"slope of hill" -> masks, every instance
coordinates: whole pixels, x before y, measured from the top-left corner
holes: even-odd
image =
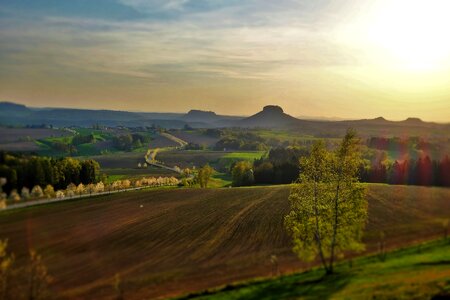
[[[217,189],[180,189],[133,192],[56,204],[0,213],[0,239],[9,238],[10,249],[16,253],[18,265],[23,264],[28,248],[34,248],[42,254],[51,274],[55,279],[52,288],[63,298],[109,299],[115,294],[112,285],[115,274],[120,273],[124,281],[126,299],[152,298],[183,294],[257,276],[271,275],[270,255],[277,254],[280,270],[284,273],[312,266],[301,262],[292,254],[290,240],[284,229],[283,216],[289,211],[288,196],[290,187],[273,187]],[[385,231],[387,248],[395,248],[442,235],[441,221],[450,215],[450,189],[439,188],[369,185],[369,221],[365,238],[368,253],[377,250],[379,231]]]
[[[324,278],[322,269],[317,269],[285,276],[241,282],[233,285],[227,285],[219,290],[215,289],[190,294],[177,299],[227,300],[248,299],[262,300],[301,299],[317,300],[328,299],[438,299],[450,299],[450,269],[448,265],[450,257],[450,241],[441,239],[387,253],[384,261],[378,257],[372,256],[353,259],[351,263],[341,263],[336,265],[336,274]]]

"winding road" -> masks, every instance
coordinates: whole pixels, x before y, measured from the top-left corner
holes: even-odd
[[[167,148],[162,148],[148,149],[148,150],[144,157],[147,164],[150,165],[160,168],[166,169],[175,172],[179,174],[182,174],[182,170],[180,168],[176,167],[171,167],[167,166],[162,163],[161,163],[156,160],[156,156],[159,151],[164,151],[173,149],[178,147],[165,147]],[[168,133],[164,132],[159,134],[160,135],[179,144],[179,147],[184,147],[188,144],[187,142]]]

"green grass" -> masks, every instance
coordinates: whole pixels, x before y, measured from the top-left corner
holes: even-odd
[[[96,155],[100,154],[100,150],[94,146],[96,145],[92,143],[84,143],[86,144],[81,144],[77,146],[77,156],[85,156]]]
[[[208,187],[211,188],[216,188],[227,187],[231,186],[232,180],[231,176],[230,175],[225,173],[215,172],[211,178],[208,184]]]
[[[282,141],[282,142],[287,141],[292,143],[293,141],[297,141],[301,144],[303,142],[308,142],[315,141],[323,138],[319,138],[312,135],[300,134],[295,131],[281,130],[258,129],[257,129],[252,132],[266,139],[270,139],[273,138]],[[327,140],[334,141],[338,141],[341,139],[335,138],[327,138]]]
[[[229,169],[234,162],[243,161],[241,160],[246,160],[251,162],[256,159],[259,159],[266,154],[266,151],[253,151],[247,152],[237,151],[239,152],[235,152],[227,153],[221,157],[215,162],[214,161],[213,166],[217,166],[220,169]]]
[[[249,152],[236,152],[228,153],[223,156],[223,158],[236,159],[242,159],[249,160],[258,159],[262,157],[266,152],[264,151],[253,151]]]
[[[107,179],[107,183],[110,184],[114,182],[115,181],[119,180],[128,179],[129,177],[128,175],[120,174],[118,175],[108,175]]]
[[[263,279],[226,286],[217,290],[211,290],[189,295],[178,299],[212,299],[216,300],[227,299],[339,299],[429,299],[435,295],[450,295],[450,240],[440,240],[403,249],[388,253],[385,261],[381,261],[378,256],[369,256],[339,263],[336,267],[335,275],[324,276],[324,271],[319,267],[306,272],[283,276],[272,279]]]

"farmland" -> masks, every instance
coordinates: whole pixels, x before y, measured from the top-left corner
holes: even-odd
[[[227,299],[256,299],[260,300],[277,299],[291,299],[295,298],[310,299],[436,299],[447,299],[450,291],[450,269],[448,265],[450,257],[450,244],[448,240],[440,240],[418,245],[390,252],[383,262],[377,255],[354,259],[350,262],[338,264],[338,269],[335,275],[324,277],[321,269],[314,269],[310,271],[285,276],[272,279],[254,280],[226,286],[218,290],[209,290],[191,294],[180,299],[208,299],[212,300]]]
[[[162,152],[157,155],[157,159],[171,166],[176,165],[183,167],[201,166],[208,163],[216,169],[222,171],[228,170],[232,163],[237,161],[244,160],[252,161],[261,157],[266,153],[263,151],[234,151],[236,152],[222,151],[194,150],[192,151],[168,151]]]
[[[13,151],[35,151],[40,149],[39,145],[35,144],[35,140],[56,137],[64,137],[70,135],[70,132],[62,130],[58,130],[46,128],[8,128],[0,127],[0,150]]]
[[[292,254],[290,240],[283,227],[283,217],[290,208],[287,199],[289,186],[223,189],[177,189],[134,192],[55,204],[14,211],[7,211],[0,214],[0,238],[8,238],[11,250],[17,254],[17,264],[23,264],[25,255],[29,248],[35,248],[42,254],[51,274],[55,279],[52,289],[64,298],[85,298],[110,299],[114,293],[112,285],[114,275],[120,273],[123,279],[126,299],[135,299],[174,296],[260,276],[269,276],[271,272],[270,255],[277,255],[281,273],[287,273],[308,268],[314,265],[301,262]],[[441,221],[450,216],[450,189],[442,188],[377,185],[369,185],[369,221],[364,239],[367,244],[366,254],[376,251],[380,231],[385,231],[387,248],[393,249],[442,236]]]
[[[191,130],[192,131],[182,130],[178,130],[176,131],[171,131],[170,133],[175,136],[186,141],[186,142],[191,143],[202,145],[204,145],[208,147],[211,147],[220,139],[218,138],[211,137],[201,133],[202,132]]]

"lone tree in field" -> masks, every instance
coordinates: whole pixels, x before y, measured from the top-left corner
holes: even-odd
[[[334,262],[337,257],[342,257],[345,250],[358,251],[365,249],[361,240],[367,217],[367,202],[365,198],[365,188],[358,182],[357,173],[360,162],[359,144],[354,132],[349,130],[338,148],[334,151],[328,151],[322,141],[317,142],[313,146],[309,157],[302,158],[300,162],[301,171],[298,184],[295,184],[291,191],[289,198],[291,205],[291,211],[285,218],[285,224],[293,239],[294,246],[293,250],[302,260],[309,261],[319,257],[327,274],[333,273]]]

